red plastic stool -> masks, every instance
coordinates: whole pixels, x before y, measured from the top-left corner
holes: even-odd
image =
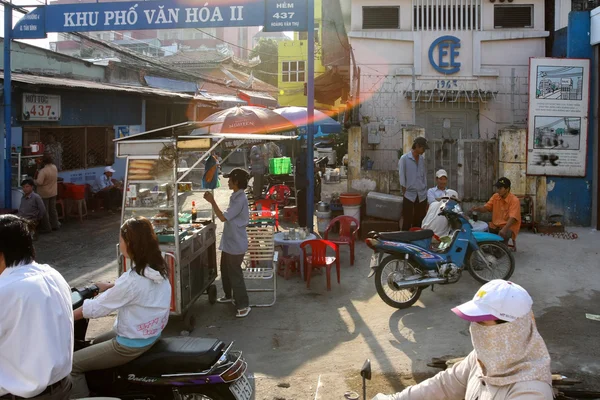
[[[286,256],[280,256],[278,263],[278,274],[284,277],[285,280],[288,280],[292,273],[298,273],[299,267],[299,258],[294,255],[290,255]]]
[[[285,207],[284,208],[284,212],[283,219],[287,221],[289,221],[293,223],[297,223],[298,221],[298,213],[297,206],[287,206]]]

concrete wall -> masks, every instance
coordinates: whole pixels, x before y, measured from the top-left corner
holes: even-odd
[[[528,115],[528,77],[529,57],[545,57],[545,38],[549,35],[544,29],[544,0],[516,0],[510,4],[534,4],[534,27],[520,30],[493,29],[494,6],[500,3],[481,2],[482,30],[438,31],[412,31],[412,0],[381,0],[375,4],[368,0],[353,0],[352,4],[351,29],[348,35],[354,52],[356,65],[361,68],[360,95],[361,106],[359,115],[369,117],[369,122],[363,125],[363,149],[375,162],[374,170],[387,170],[395,168],[398,152],[401,148],[402,138],[399,132],[405,126],[420,123],[413,116],[411,97],[414,70],[415,90],[422,93],[415,106],[417,115],[425,109],[428,113],[439,111],[444,113],[468,110],[477,116],[473,126],[468,126],[468,132],[474,131],[476,137],[486,139],[496,138],[501,128],[514,125],[525,128]],[[459,72],[449,75],[438,72],[431,64],[428,51],[435,40],[444,35],[451,35],[460,39],[459,54],[456,59],[461,65]],[[376,30],[362,28],[362,6],[400,6],[400,29]],[[448,91],[459,92],[469,99],[456,102],[442,101],[426,101],[427,93]],[[378,129],[382,123],[386,126],[379,145],[368,145],[368,133],[373,129]],[[488,96],[477,96],[472,94],[479,91],[492,93]]]
[[[348,145],[349,164],[348,173],[348,191],[353,192],[360,192],[365,194],[371,191],[389,194],[400,195],[400,189],[398,165],[398,151],[395,151],[395,167],[384,170],[362,170],[360,167],[360,161],[362,156],[370,154],[369,151],[362,151],[363,146],[361,144],[364,137],[361,133],[361,127],[352,127],[349,134]],[[414,139],[419,136],[424,136],[424,129],[419,127],[409,127],[402,129],[399,135],[395,140],[399,145],[403,154],[411,150]]]
[[[499,177],[506,177],[511,180],[511,191],[516,195],[528,195],[533,198],[535,210],[534,212],[536,223],[546,219],[547,200],[546,177],[526,176],[527,129],[515,127],[509,127],[499,131]]]
[[[11,66],[13,72],[33,73],[47,75],[59,75],[63,77],[67,77],[91,80],[96,81],[103,81],[105,76],[105,67],[96,65],[71,57],[44,49],[18,42],[13,41],[11,44]],[[4,69],[4,53],[0,54],[0,64]],[[0,39],[0,43],[3,43],[3,39]]]

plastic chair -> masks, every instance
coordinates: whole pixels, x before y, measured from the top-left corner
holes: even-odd
[[[274,218],[276,230],[279,231],[279,213],[278,204],[274,200],[268,199],[258,199],[260,200],[255,200],[254,205],[255,209],[257,212],[257,217],[260,218],[264,217],[267,218]]]
[[[341,271],[339,258],[339,247],[334,243],[330,241],[317,239],[303,242],[300,246],[303,252],[305,273],[304,272],[307,282],[307,288],[310,288],[310,283],[313,268],[314,269],[326,268],[327,286],[327,290],[331,291],[331,279],[330,275],[331,271],[331,267],[335,264],[336,268],[338,285],[340,282],[340,275]],[[335,257],[326,256],[328,246],[335,251]],[[311,251],[310,258],[307,256],[306,247],[310,247]]]
[[[324,233],[324,239],[329,241],[329,232],[339,221],[339,237],[331,241],[339,246],[344,245],[349,245],[351,265],[354,265],[355,255],[355,242],[360,226],[359,221],[352,217],[348,216],[339,216],[331,220]],[[356,227],[353,231],[353,224]]]
[[[287,185],[283,185],[279,184],[280,185],[275,185],[268,190],[266,198],[275,201],[279,206],[284,207],[288,204],[291,193],[291,189]]]

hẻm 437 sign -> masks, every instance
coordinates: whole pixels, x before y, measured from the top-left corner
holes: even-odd
[[[61,114],[61,104],[59,95],[47,95],[43,94],[23,93],[22,111],[22,115],[21,119],[24,121],[56,121],[60,120]]]
[[[48,32],[76,32],[166,29],[229,27],[263,26],[270,31],[305,31],[307,27],[307,0],[220,0],[204,1],[182,0],[167,0],[163,1],[82,3],[39,6],[19,20],[13,29],[13,39],[30,39],[45,38]]]

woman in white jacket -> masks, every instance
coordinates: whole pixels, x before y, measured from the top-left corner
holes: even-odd
[[[378,394],[373,400],[522,400],[551,400],[553,396],[549,353],[543,340],[536,328],[531,308],[532,300],[527,291],[517,284],[502,280],[492,280],[480,288],[472,300],[451,310],[456,314],[471,323],[470,332],[474,349],[465,359],[430,379],[390,396]]]
[[[149,350],[158,339],[169,318],[171,295],[171,287],[167,278],[168,268],[162,256],[157,239],[150,221],[142,217],[128,219],[122,226],[120,232],[120,250],[123,255],[133,261],[131,269],[120,276],[113,285],[105,284],[98,285],[103,293],[94,299],[86,300],[83,306],[74,311],[74,320],[103,317],[117,310],[117,316],[113,331],[96,338],[93,345],[74,353],[71,377],[73,385],[72,399],[90,396],[84,372],[115,367],[133,360]]]

